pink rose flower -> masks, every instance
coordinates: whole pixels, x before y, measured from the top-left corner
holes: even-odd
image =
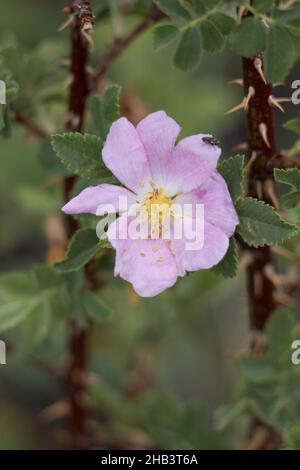
[[[61,209],[67,214],[90,213],[100,215],[108,212],[120,213],[120,217],[110,224],[108,231],[108,239],[116,251],[115,273],[132,284],[135,290],[140,296],[151,297],[174,285],[179,276],[184,276],[186,272],[210,268],[219,263],[226,253],[229,245],[229,238],[234,233],[238,220],[226,183],[216,169],[221,150],[208,134],[200,134],[187,137],[176,143],[181,127],[162,110],[149,115],[139,123],[136,128],[125,118],[121,118],[112,125],[106,140],[102,154],[105,165],[125,187],[107,184],[86,188]],[[200,249],[194,250],[187,249],[187,242],[192,242],[183,235],[180,239],[174,237],[173,227],[176,214],[174,207],[182,207],[187,204],[191,205],[193,223],[196,222],[196,206],[201,204],[204,208],[203,233],[203,243]],[[128,237],[128,226],[133,217],[129,211],[124,212],[123,203],[126,199],[129,208],[136,207],[139,213],[139,222],[142,227],[149,220],[151,211],[155,207],[157,216],[155,224],[156,236],[152,236],[152,226],[146,238],[136,239]],[[171,221],[171,231],[167,239],[162,235],[166,219]]]

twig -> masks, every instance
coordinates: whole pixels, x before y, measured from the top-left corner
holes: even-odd
[[[41,128],[34,123],[27,117],[20,112],[18,111],[12,110],[12,114],[15,122],[18,123],[22,124],[31,134],[39,138],[46,139],[50,137],[50,134],[45,130]]]
[[[126,36],[122,38],[115,38],[112,43],[108,46],[108,50],[101,60],[96,68],[94,76],[96,81],[98,80],[105,74],[108,67],[127,47],[149,27],[167,16],[154,5],[148,16],[139,24]]]
[[[89,93],[86,69],[88,54],[89,42],[86,37],[87,31],[90,32],[90,25],[92,24],[93,18],[89,1],[79,1],[77,0],[69,7],[68,12],[72,15],[71,30],[71,74],[73,79],[71,85],[69,99],[69,114],[66,126],[68,131],[75,132],[81,132],[83,127],[87,98]],[[84,378],[87,360],[87,331],[80,328],[73,319],[70,324],[70,332],[69,349],[70,361],[67,373],[67,390],[70,404],[71,422],[71,427],[74,445],[78,449],[86,446],[85,437],[87,414],[84,401],[84,397],[86,385]],[[69,177],[64,179],[64,199],[66,203],[70,198],[76,177]],[[65,216],[66,229],[68,238],[72,236],[77,229],[78,225],[75,219],[69,216]]]

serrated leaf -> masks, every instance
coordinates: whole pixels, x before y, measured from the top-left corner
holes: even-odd
[[[121,91],[121,87],[115,84],[107,87],[102,95],[93,95],[90,99],[90,108],[92,116],[92,130],[95,134],[100,136],[104,142],[110,127],[113,122],[117,120],[120,116],[120,103],[119,105]]]
[[[239,199],[236,204],[237,213],[239,217],[240,223],[237,229],[244,240],[249,246],[253,246],[255,247],[267,245],[276,245],[298,234],[299,232],[298,228],[282,219],[274,209],[273,207],[263,202],[253,198],[246,198],[244,199]]]
[[[83,306],[86,311],[91,318],[98,322],[102,322],[108,320],[111,315],[111,310],[100,297],[99,294],[95,294],[89,291],[82,291],[82,298]]]
[[[237,244],[233,236],[230,239],[229,247],[224,257],[220,262],[219,264],[214,267],[214,271],[223,276],[226,278],[231,278],[235,276],[237,271],[238,262],[237,249]]]
[[[267,41],[267,45],[264,57],[265,72],[266,80],[271,83],[274,83],[284,81],[295,61],[297,57],[295,46],[291,37],[287,30],[283,27],[277,26],[272,26],[268,32]]]
[[[97,178],[108,177],[110,173],[101,161],[101,152],[103,143],[101,138],[88,134],[72,133],[54,134],[51,143],[54,151],[66,168],[77,175],[87,178]]]
[[[296,168],[293,168],[289,169],[275,169],[274,172],[274,177],[277,182],[283,183],[289,185],[294,189],[297,191],[300,191],[300,170]]]
[[[227,184],[229,191],[234,202],[241,196],[244,194],[245,179],[244,166],[244,155],[238,155],[231,157],[224,160],[218,165],[218,170],[225,180]]]
[[[226,36],[231,33],[231,32],[234,28],[236,23],[234,18],[230,16],[220,12],[219,12],[209,16],[209,20],[213,23],[224,36]]]
[[[240,55],[246,57],[251,57],[265,49],[266,38],[264,29],[262,25],[261,21],[251,17],[249,17],[241,21],[240,25],[231,33],[229,37],[229,41],[233,49]]]
[[[61,261],[55,264],[55,270],[58,272],[65,273],[73,271],[78,271],[94,257],[97,252],[101,247],[99,239],[97,237],[95,230],[88,228],[82,228],[77,231],[72,238],[64,260]]]
[[[188,21],[191,17],[188,11],[181,5],[180,1],[176,0],[154,0],[154,1],[161,10],[169,16],[182,18]]]
[[[224,39],[218,28],[215,26],[213,22],[209,21],[204,21],[200,23],[201,30],[204,50],[211,52],[217,52],[222,50],[225,44]]]
[[[202,39],[200,31],[198,27],[190,27],[183,32],[181,39],[176,51],[174,58],[174,63],[176,67],[184,71],[195,68],[199,64],[201,59],[202,49]]]
[[[154,46],[155,49],[166,46],[175,39],[179,31],[177,27],[171,24],[163,24],[165,25],[160,25],[155,28],[154,29],[154,34],[153,38]]]

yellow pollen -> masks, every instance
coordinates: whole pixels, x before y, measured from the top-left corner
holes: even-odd
[[[146,256],[145,253],[141,252],[140,255],[141,257],[145,257]]]
[[[157,262],[162,262],[163,261],[163,257],[161,255],[157,260]]]
[[[162,234],[163,224],[166,218],[170,216],[172,212],[171,208],[173,203],[172,198],[168,196],[162,188],[158,189],[155,189],[151,192],[148,193],[142,205],[142,210],[147,219],[149,224],[151,228],[151,234],[155,239],[155,235],[161,237]]]

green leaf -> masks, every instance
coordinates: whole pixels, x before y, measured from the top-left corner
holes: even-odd
[[[92,259],[100,248],[100,242],[96,234],[95,230],[88,228],[82,228],[77,231],[72,238],[64,260],[61,261],[55,264],[55,270],[58,272],[63,272],[65,273],[79,270]]]
[[[154,1],[161,10],[169,16],[182,18],[188,21],[191,17],[188,11],[181,5],[180,1],[176,0],[154,0]]]
[[[229,191],[234,202],[240,197],[244,194],[245,179],[244,166],[244,155],[238,155],[231,157],[224,160],[218,165],[218,170],[225,180],[227,184]]]
[[[165,25],[160,25],[155,28],[154,31],[154,39],[153,37],[154,44],[154,48],[157,49],[159,48],[167,45],[174,40],[179,32],[178,28],[175,26],[171,24],[163,24]]]
[[[100,297],[99,294],[96,294],[89,291],[82,291],[82,298],[83,306],[86,311],[91,318],[98,322],[102,322],[108,320],[111,315],[111,310]]]
[[[300,170],[296,168],[286,169],[288,170],[280,169],[275,169],[274,172],[274,177],[276,181],[289,185],[294,189],[297,191],[300,191]]]
[[[256,13],[265,13],[271,10],[274,5],[274,0],[253,0],[252,5],[252,6]]]
[[[203,46],[204,50],[211,52],[217,52],[222,50],[225,44],[224,39],[218,28],[215,26],[213,22],[209,21],[205,21],[200,24],[202,34],[203,42]]]
[[[251,57],[265,49],[265,44],[266,40],[265,33],[264,29],[260,21],[251,17],[249,17],[241,21],[240,25],[231,33],[229,37],[229,41],[233,49],[240,55],[246,57]]]
[[[273,358],[277,360],[290,354],[291,349],[291,345],[294,338],[294,334],[295,320],[293,314],[289,310],[283,309],[279,309],[273,313],[269,320],[267,324],[266,331],[266,336],[268,348],[268,354]]]
[[[73,133],[54,134],[51,142],[53,149],[58,157],[68,170],[80,176],[88,178],[101,178],[109,176],[110,172],[106,169],[101,160],[102,141],[99,137],[87,134]]]
[[[224,257],[220,262],[219,264],[214,267],[214,271],[223,276],[226,278],[231,278],[235,276],[237,271],[238,260],[237,251],[237,244],[233,236],[232,238],[231,236],[228,250]]]
[[[28,316],[31,312],[35,305],[34,302],[27,302],[24,300],[16,300],[11,302],[10,302],[0,306],[0,331],[2,332],[10,329],[16,326]]]
[[[120,116],[120,103],[119,105],[121,91],[121,87],[115,84],[107,87],[102,95],[94,95],[90,98],[89,103],[90,108],[92,117],[92,132],[101,137],[103,141],[105,140],[112,123],[117,120]]]
[[[243,399],[234,404],[224,405],[218,408],[215,414],[215,421],[217,430],[222,431],[232,424],[241,414],[243,414],[249,410],[249,402],[247,399]]]
[[[300,136],[300,119],[298,118],[294,118],[296,119],[292,119],[286,122],[283,127],[284,127],[289,130],[295,133],[299,136]]]
[[[267,45],[264,58],[265,72],[266,80],[271,83],[274,83],[284,81],[295,61],[297,57],[295,46],[293,40],[288,32],[284,27],[274,26],[269,29],[267,40]]]
[[[36,319],[35,324],[35,328],[41,332],[37,335],[39,340],[43,337],[46,326],[42,324],[46,321],[43,312],[47,311],[47,317],[51,317],[57,307],[56,300],[58,303],[58,309],[60,319],[66,308],[67,312],[69,310],[66,299],[63,294],[66,294],[65,286],[61,277],[56,273],[52,267],[45,265],[39,265],[32,271],[28,273],[14,272],[4,275],[0,277],[0,331],[5,331],[15,327],[20,323],[24,321],[29,321],[29,316],[33,315]]]
[[[236,207],[240,222],[237,230],[248,245],[256,247],[267,245],[276,245],[298,234],[299,232],[298,228],[282,219],[280,217],[273,207],[263,202],[253,198],[246,198],[237,200]]]
[[[202,51],[202,39],[200,31],[198,27],[192,27],[194,28],[189,28],[184,31],[174,57],[174,63],[176,67],[182,70],[188,70],[196,67],[200,63]]]
[[[214,24],[223,35],[226,36],[231,33],[231,32],[235,27],[235,19],[225,14],[220,12],[219,14],[219,12],[209,16],[209,20],[214,23]]]

